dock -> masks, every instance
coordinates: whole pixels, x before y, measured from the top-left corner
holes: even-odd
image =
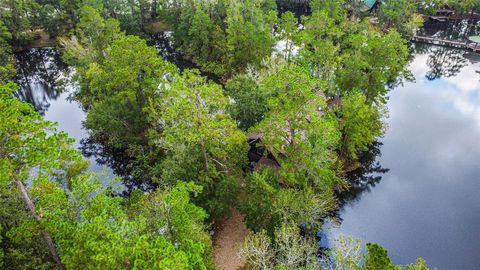
[[[413,42],[417,42],[431,44],[435,45],[451,47],[471,50],[475,52],[480,52],[480,44],[472,43],[467,42],[469,41],[461,41],[444,39],[436,37],[426,36],[416,35],[411,39]]]
[[[449,16],[429,16],[428,18],[431,20],[441,22],[448,22],[446,21],[450,20],[451,17]]]

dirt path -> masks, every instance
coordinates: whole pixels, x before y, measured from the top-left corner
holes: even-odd
[[[220,270],[235,270],[239,269],[245,265],[245,259],[241,258],[239,254],[240,250],[245,238],[248,234],[248,230],[243,220],[243,216],[236,209],[232,209],[232,214],[228,219],[224,221],[214,239],[214,258],[216,266]]]

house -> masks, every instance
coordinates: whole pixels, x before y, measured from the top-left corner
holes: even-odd
[[[276,171],[280,169],[281,165],[277,158],[271,153],[266,150],[265,147],[259,145],[260,142],[263,135],[262,133],[255,133],[248,135],[247,141],[250,147],[248,154],[249,165],[245,170],[251,171],[255,171],[264,166],[272,168]],[[326,103],[328,109],[333,109],[337,108],[341,106],[341,96],[336,96],[328,99]],[[325,112],[323,108],[318,108],[317,113],[321,117]],[[324,97],[323,92],[321,95]]]
[[[274,157],[272,153],[267,153],[264,147],[257,145],[260,141],[263,134],[259,133],[255,133],[248,136],[248,144],[250,145],[250,149],[248,153],[248,157],[249,163],[247,170],[251,171],[255,171],[264,166],[272,168],[276,170],[280,169],[280,164],[276,158]]]
[[[365,7],[365,11],[370,11],[372,10],[377,6],[378,2],[377,0],[363,0]]]

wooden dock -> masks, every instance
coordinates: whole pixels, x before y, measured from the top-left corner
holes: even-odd
[[[412,39],[413,42],[418,42],[436,45],[443,46],[458,48],[463,49],[467,49],[471,50],[475,52],[480,52],[480,44],[472,43],[467,42],[469,41],[460,41],[444,39],[435,37],[415,35]]]
[[[448,22],[446,21],[450,20],[451,17],[449,16],[429,16],[428,18],[431,20],[441,22]]]

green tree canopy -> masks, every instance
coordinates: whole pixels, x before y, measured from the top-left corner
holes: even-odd
[[[169,83],[165,85],[160,99],[154,99],[149,111],[150,120],[155,128],[150,131],[150,142],[166,151],[166,159],[162,162],[163,179],[179,180],[186,179],[198,179],[200,185],[204,187],[205,200],[204,204],[211,214],[228,210],[228,205],[236,196],[236,192],[228,189],[238,186],[238,181],[235,177],[241,175],[242,169],[246,162],[246,154],[247,148],[246,137],[237,127],[234,121],[226,112],[228,101],[219,85],[207,82],[194,71],[187,71],[181,76],[177,76]]]
[[[128,268],[169,269],[173,268],[188,269],[211,269],[211,243],[203,223],[207,216],[205,211],[190,202],[190,193],[199,193],[201,189],[193,184],[179,183],[174,187],[148,194],[138,191],[126,202],[124,198],[114,195],[116,182],[101,183],[95,175],[84,172],[87,164],[70,145],[72,141],[65,133],[57,132],[53,124],[44,120],[29,104],[21,102],[11,95],[16,86],[9,84],[0,89],[0,119],[3,123],[0,129],[0,183],[2,194],[1,229],[2,264],[12,266],[52,269],[55,261],[60,269],[111,269]]]

